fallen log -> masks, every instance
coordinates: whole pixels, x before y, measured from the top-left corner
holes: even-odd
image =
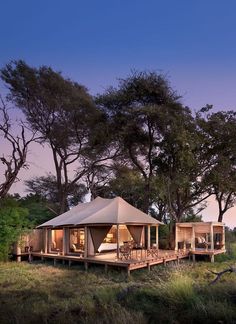
[[[212,282],[211,280],[210,285],[212,285],[216,283],[225,273],[236,273],[236,267],[230,266],[228,266],[230,267],[220,272],[216,272],[211,270],[207,270],[210,272],[211,272],[211,273],[216,275],[216,277]]]

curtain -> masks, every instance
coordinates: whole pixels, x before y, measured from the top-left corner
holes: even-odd
[[[144,230],[144,226],[137,225],[139,226],[131,225],[127,225],[127,227],[131,235],[136,243],[139,244],[141,243],[143,228]]]
[[[104,239],[108,233],[112,226],[90,226],[88,227],[90,231],[90,232],[94,247],[94,251],[97,252],[98,252],[98,249],[102,243]]]

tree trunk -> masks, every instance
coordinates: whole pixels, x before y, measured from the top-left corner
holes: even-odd
[[[169,245],[168,243],[170,249],[173,250],[175,249],[175,223],[171,222],[170,221],[169,228],[169,243],[168,241]]]
[[[223,220],[223,218],[224,212],[219,212],[218,218],[218,222],[222,222]]]
[[[145,191],[144,195],[143,204],[142,211],[146,213],[147,214],[148,214],[150,205],[150,187],[149,180],[145,185]]]
[[[59,199],[60,207],[59,214],[61,214],[69,210],[69,208],[67,200],[67,192],[64,191],[60,193],[60,198],[59,196],[60,201]]]
[[[181,222],[183,215],[183,211],[179,209],[177,210],[176,210],[175,214],[176,222]]]

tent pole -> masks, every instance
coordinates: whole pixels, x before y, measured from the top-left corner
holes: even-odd
[[[66,253],[66,243],[67,239],[66,234],[66,229],[67,228],[63,227],[63,242],[62,251],[62,255],[65,255]]]
[[[49,229],[45,228],[45,234],[44,247],[44,251],[47,255],[48,251],[48,230]]]
[[[84,237],[85,235],[84,240],[85,238],[84,245],[84,257],[87,258],[88,254],[88,229],[86,225],[84,228]]]
[[[195,250],[195,226],[193,223],[192,228],[192,247],[191,245],[192,250]]]
[[[119,243],[120,238],[119,231],[119,224],[117,224],[117,259],[119,259],[119,252],[120,248]]]
[[[158,233],[158,224],[156,227],[156,245],[157,249],[159,247],[158,240],[159,242]]]
[[[149,250],[150,246],[150,225],[148,225],[147,232],[147,247]]]
[[[225,248],[225,226],[223,226],[222,229],[222,248]]]

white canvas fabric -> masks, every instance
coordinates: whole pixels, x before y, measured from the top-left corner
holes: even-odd
[[[38,228],[43,227],[51,227],[66,226],[70,225],[75,226],[75,225],[110,224],[133,224],[152,225],[163,224],[157,220],[134,207],[128,203],[123,199],[121,197],[117,197],[112,199],[106,199],[98,197],[90,202],[80,204],[68,211],[40,225]]]

